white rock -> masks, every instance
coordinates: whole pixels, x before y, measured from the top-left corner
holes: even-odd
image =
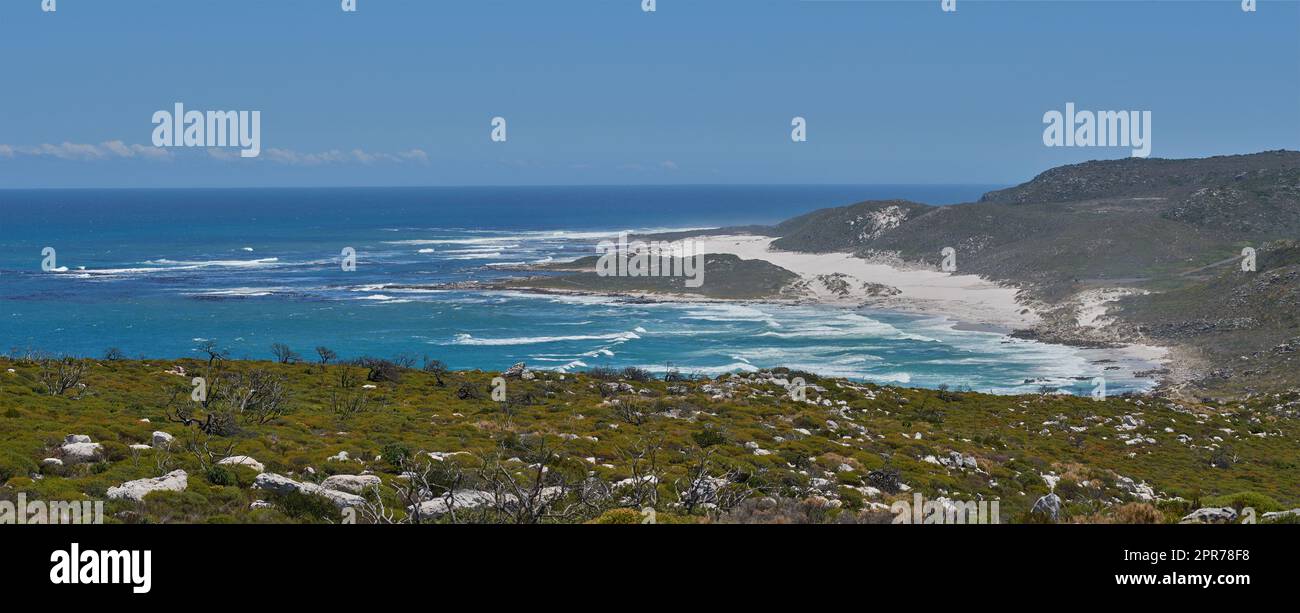
[[[286,477],[272,473],[263,473],[258,475],[254,482],[253,488],[282,493],[298,492],[305,494],[318,495],[328,499],[341,509],[345,508],[362,506],[365,502],[364,498],[357,495],[329,489],[310,483],[300,483]]]
[[[1061,499],[1053,492],[1039,498],[1034,504],[1031,510],[1032,513],[1045,515],[1053,521],[1057,520],[1060,511]]]
[[[264,500],[259,499],[252,502],[249,508],[253,510],[259,509],[263,509],[272,508],[273,506],[272,504]]]
[[[128,447],[134,450],[142,451],[147,450],[152,450],[155,448],[151,445],[139,444],[133,444]]]
[[[1234,522],[1237,517],[1237,513],[1234,509],[1226,507],[1208,507],[1198,509],[1184,517],[1180,520],[1179,524],[1194,524],[1198,523],[1207,524],[1226,524]]]
[[[378,476],[372,475],[334,475],[325,479],[321,484],[322,487],[333,490],[361,494],[381,484],[381,480]]]
[[[326,459],[329,461],[345,462],[350,460],[349,452],[345,451],[340,451],[339,453]]]
[[[70,442],[62,445],[63,458],[65,463],[72,464],[98,461],[102,456],[102,447],[99,443],[83,442]]]
[[[242,455],[238,455],[224,458],[217,463],[221,465],[245,466],[259,473],[264,472],[265,468],[263,464],[251,457]]]
[[[165,432],[159,431],[152,432],[152,445],[155,447],[164,448],[169,447],[174,440],[173,436]]]
[[[63,466],[64,464],[62,460],[57,458],[44,458],[41,463],[42,465],[57,466]]]
[[[432,459],[436,461],[444,461],[449,458],[457,455],[468,454],[468,452],[427,452],[427,455]]]
[[[1289,519],[1293,519],[1300,516],[1300,508],[1284,511],[1264,513],[1261,517],[1267,521]]]
[[[72,444],[87,443],[91,443],[92,441],[91,437],[87,435],[82,435],[70,434],[65,437],[65,443]]]
[[[463,510],[469,510],[493,504],[496,497],[490,492],[475,490],[457,490],[450,497],[444,496],[418,504],[418,510],[421,515],[434,516],[446,514],[450,509]],[[408,507],[408,512],[414,512],[417,506]]]
[[[110,487],[107,492],[107,498],[112,499],[126,499],[141,501],[147,494],[157,491],[184,491],[188,484],[188,474],[183,470],[175,470],[161,477],[129,481],[117,487]]]

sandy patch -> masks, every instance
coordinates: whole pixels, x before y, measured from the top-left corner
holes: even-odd
[[[890,310],[944,315],[962,322],[1007,330],[1030,327],[1038,323],[1039,317],[1035,309],[1017,299],[1018,291],[973,275],[953,274],[928,270],[906,270],[885,264],[873,263],[846,253],[811,254],[771,250],[770,245],[775,239],[771,237],[738,235],[696,237],[696,247],[705,253],[732,254],[744,259],[764,260],[800,275],[805,282],[809,297],[825,303],[852,306],[866,305]],[[897,293],[883,288],[895,288]]]

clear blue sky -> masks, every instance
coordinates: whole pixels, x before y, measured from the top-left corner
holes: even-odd
[[[938,0],[890,2],[843,0],[659,0],[656,14],[642,13],[639,0],[359,0],[357,14],[342,13],[338,0],[58,0],[58,13],[41,13],[39,0],[0,0],[0,186],[159,186],[780,183],[1014,183],[1054,165],[1127,155],[1127,150],[1045,148],[1041,115],[1073,101],[1082,109],[1153,111],[1153,157],[1188,157],[1300,147],[1300,2],[1261,0],[1257,14],[1242,13],[1238,0],[1144,2],[959,0],[956,14],[941,13]],[[180,100],[193,110],[261,110],[263,156],[255,160],[220,160],[203,150],[177,150],[165,161],[150,155],[153,113]],[[490,119],[500,114],[509,120],[509,142],[490,143]],[[809,121],[809,142],[790,142],[790,120],[798,114]]]

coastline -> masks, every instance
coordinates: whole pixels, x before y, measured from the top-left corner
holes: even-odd
[[[975,275],[960,275],[924,269],[906,269],[882,263],[874,263],[847,253],[803,253],[771,250],[775,237],[752,235],[718,235],[694,237],[696,248],[706,254],[730,254],[744,259],[763,260],[799,275],[804,279],[808,296],[820,303],[839,306],[865,306],[899,312],[947,316],[966,325],[1008,333],[1016,329],[1033,327],[1041,321],[1038,308],[1019,299],[1019,290],[992,282]]]
[[[539,294],[601,296],[629,302],[664,302],[710,304],[814,304],[868,313],[875,311],[943,317],[953,330],[996,334],[1073,348],[1087,363],[1153,383],[1147,393],[1176,388],[1189,377],[1192,369],[1172,347],[1119,341],[1104,316],[1104,300],[1086,300],[1087,321],[1071,328],[1069,335],[1053,329],[1055,310],[1074,304],[1043,304],[1026,300],[1021,290],[973,275],[962,275],[869,261],[847,253],[803,253],[771,250],[772,236],[719,234],[692,236],[698,253],[732,255],[745,260],[761,260],[800,276],[794,291],[766,298],[722,298],[666,291],[570,289],[528,286],[526,282],[505,288],[476,282],[441,287],[442,289],[514,291]]]

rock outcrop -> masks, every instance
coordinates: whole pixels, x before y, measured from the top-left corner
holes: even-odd
[[[294,492],[325,497],[335,504],[340,509],[352,507],[358,507],[365,504],[365,499],[357,495],[330,489],[311,483],[301,483],[280,475],[272,473],[260,473],[255,480],[253,487],[255,488],[284,494]]]
[[[112,499],[128,499],[136,501],[141,501],[149,494],[156,491],[183,491],[187,489],[188,483],[188,476],[185,470],[175,470],[161,477],[141,479],[126,482],[116,487],[110,487],[107,491],[107,498]]]
[[[381,480],[378,476],[372,475],[334,475],[325,479],[321,484],[322,487],[332,490],[357,494],[361,494],[374,488],[381,484]]]

